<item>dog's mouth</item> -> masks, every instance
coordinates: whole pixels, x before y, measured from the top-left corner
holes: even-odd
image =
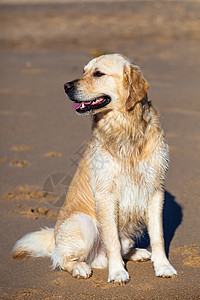
[[[111,98],[107,95],[106,95],[99,97],[92,101],[85,101],[79,102],[75,101],[72,107],[80,114],[83,114],[87,112],[91,112],[92,110],[96,110],[104,107],[110,103],[111,102]]]

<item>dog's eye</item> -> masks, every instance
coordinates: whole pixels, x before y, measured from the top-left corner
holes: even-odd
[[[102,77],[104,74],[105,76],[105,74],[99,71],[95,71],[93,74],[94,77]]]

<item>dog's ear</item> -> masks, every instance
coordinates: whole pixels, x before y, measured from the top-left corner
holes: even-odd
[[[149,87],[148,83],[147,82],[144,78],[142,73],[139,67],[135,65],[129,65],[125,70],[125,77],[124,75],[125,80],[126,84],[125,82],[126,87],[128,90],[128,97],[126,101],[126,109],[129,110],[139,101],[143,99],[146,95],[147,94],[147,90]]]

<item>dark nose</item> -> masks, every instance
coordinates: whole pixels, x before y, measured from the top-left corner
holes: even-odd
[[[64,84],[64,89],[66,93],[67,93],[73,90],[74,88],[74,82],[72,81],[70,82],[68,82]]]

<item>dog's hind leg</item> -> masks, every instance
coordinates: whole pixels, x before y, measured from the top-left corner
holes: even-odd
[[[52,254],[53,263],[53,267],[68,271],[70,273],[75,277],[80,278],[86,278],[90,277],[91,273],[91,267],[87,262],[91,261],[90,257],[94,251],[93,252],[93,248],[99,243],[97,241],[99,236],[97,227],[95,221],[89,216],[85,214],[81,213],[77,213],[66,220],[59,226],[56,237],[56,246]]]
[[[134,261],[146,261],[150,259],[151,259],[151,254],[148,250],[140,248],[133,248],[134,244],[133,240],[131,239],[126,238],[122,238],[121,241],[122,251],[122,255],[124,259]]]
[[[140,248],[133,248],[135,249],[131,249],[129,253],[124,256],[125,259],[133,261],[146,261],[151,259],[151,254],[148,250]]]

